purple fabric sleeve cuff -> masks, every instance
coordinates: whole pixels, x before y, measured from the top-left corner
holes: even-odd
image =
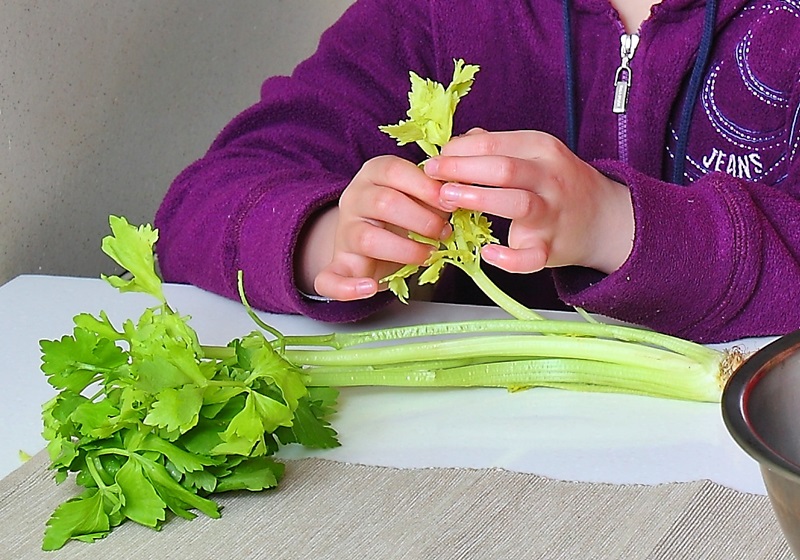
[[[731,310],[741,310],[749,290],[738,293],[737,288],[752,285],[758,273],[754,259],[748,259],[739,245],[743,223],[748,219],[741,212],[748,205],[737,203],[737,197],[746,196],[744,189],[718,188],[723,179],[710,174],[703,181],[687,186],[672,185],[648,177],[619,162],[601,161],[594,164],[600,171],[630,188],[634,212],[635,234],[632,252],[626,262],[615,272],[607,276],[592,270],[573,267],[554,271],[559,295],[569,304],[665,332],[702,341],[725,337],[720,328],[730,317]]]

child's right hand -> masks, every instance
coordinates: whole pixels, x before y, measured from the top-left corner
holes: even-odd
[[[325,212],[312,223],[300,247],[298,279],[299,287],[306,290],[313,284],[315,294],[337,300],[346,301],[371,297],[386,286],[379,286],[379,280],[407,264],[422,264],[430,254],[431,247],[408,238],[408,232],[412,231],[429,238],[442,239],[448,236],[451,230],[448,222],[449,213],[439,207],[440,182],[430,178],[415,164],[395,156],[379,156],[366,162],[341,195],[338,207]]]

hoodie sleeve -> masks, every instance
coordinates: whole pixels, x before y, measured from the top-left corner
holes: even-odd
[[[678,186],[650,178],[618,162],[600,162],[595,165],[607,175],[629,186],[634,206],[635,236],[632,253],[620,269],[607,276],[586,269],[572,268],[555,272],[559,294],[567,303],[664,332],[703,342],[721,342],[745,337],[783,334],[800,326],[800,162],[796,161],[784,185],[772,186],[749,182],[721,173],[712,173],[688,186]]]
[[[273,312],[303,314],[323,321],[355,321],[383,306],[389,300],[383,296],[352,303],[314,301],[296,291],[292,260],[302,227],[311,215],[334,202],[365,161],[381,153],[395,153],[411,159],[423,157],[414,145],[399,150],[394,141],[377,130],[379,125],[402,118],[407,109],[408,69],[433,75],[430,59],[427,13],[422,2],[358,1],[322,36],[316,53],[297,67],[291,76],[270,78],[263,84],[260,101],[239,115],[222,131],[203,158],[191,165],[173,182],[156,214],[155,223],[160,233],[156,254],[165,280],[191,284],[237,300],[237,271],[242,270],[249,301],[257,308]],[[399,19],[417,24],[392,25]]]

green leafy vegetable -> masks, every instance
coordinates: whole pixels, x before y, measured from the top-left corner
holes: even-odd
[[[415,142],[431,157],[439,154],[439,150],[452,136],[453,117],[459,100],[469,92],[474,80],[474,76],[480,70],[478,65],[466,65],[462,59],[454,60],[455,66],[452,82],[446,88],[441,84],[428,79],[424,79],[410,71],[411,90],[408,96],[409,101],[408,120],[402,121],[395,125],[380,126],[380,130],[394,137],[400,146]]]
[[[43,549],[58,549],[71,539],[90,541],[103,537],[126,519],[158,529],[172,514],[192,519],[194,509],[214,518],[220,516],[218,505],[208,497],[210,493],[237,490],[261,490],[276,486],[284,467],[270,458],[283,443],[298,443],[309,447],[328,448],[339,444],[327,420],[335,405],[335,391],[317,397],[306,388],[302,371],[279,356],[262,333],[256,332],[231,342],[226,349],[208,349],[210,353],[226,350],[224,359],[207,356],[188,320],[170,309],[154,267],[153,245],[158,233],[149,226],[133,227],[123,218],[110,217],[112,235],[104,239],[102,249],[134,276],[128,281],[106,276],[106,280],[121,291],[140,291],[154,296],[161,304],[144,310],[138,322],[126,321],[118,330],[105,314],[76,316],[74,332],[57,340],[41,340],[42,369],[58,394],[43,407],[44,436],[57,482],[63,482],[74,472],[76,483],[86,488],[81,494],[58,507],[46,526]]]
[[[124,217],[111,216],[109,220],[113,236],[109,236],[104,239],[102,245],[103,251],[134,276],[132,280],[126,281],[117,276],[103,276],[109,283],[123,292],[128,291],[144,292],[155,297],[161,302],[165,301],[160,279],[155,272],[155,260],[152,251],[148,251],[148,247],[152,247],[157,240],[158,234],[150,225],[144,225],[137,228],[132,228]]]

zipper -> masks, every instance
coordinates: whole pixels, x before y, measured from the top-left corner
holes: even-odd
[[[621,48],[620,51],[621,62],[615,73],[615,78],[614,83],[615,91],[612,110],[614,114],[623,114],[626,112],[630,87],[632,83],[632,73],[629,64],[634,55],[639,42],[639,35],[623,33],[620,37]]]
[[[621,62],[615,73],[614,87],[615,91],[612,109],[613,113],[617,115],[617,129],[618,157],[621,162],[629,163],[628,141],[627,108],[629,94],[632,81],[632,72],[629,64],[634,55],[639,42],[639,34],[628,34],[623,32],[620,37],[621,48],[620,52]]]

